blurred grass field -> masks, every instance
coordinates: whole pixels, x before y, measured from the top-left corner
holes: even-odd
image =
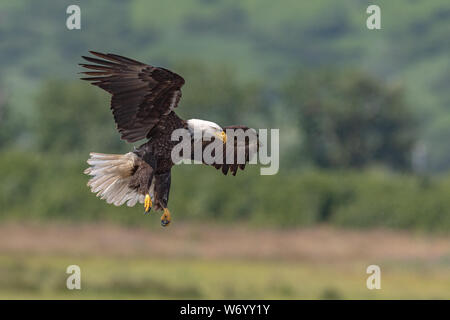
[[[360,232],[323,228],[296,230],[263,230],[239,228],[206,227],[179,225],[170,232],[109,226],[10,226],[2,226],[0,253],[0,298],[13,299],[207,299],[450,299],[450,242],[448,238],[439,238],[380,230]],[[381,290],[367,290],[366,285],[366,267],[371,264],[378,264],[381,268]],[[66,285],[66,267],[73,264],[79,265],[81,269],[81,290],[67,290]],[[336,252],[329,256],[328,251]]]
[[[109,257],[85,257],[75,259],[82,269],[82,289],[70,291],[64,287],[67,275],[63,272],[67,266],[73,263],[74,259],[70,257],[54,256],[32,256],[22,257],[1,256],[0,298],[5,299],[450,299],[450,271],[447,264],[429,266],[419,263],[412,267],[402,264],[389,264],[382,270],[382,290],[367,290],[366,285],[365,263],[341,265],[320,265],[306,262],[248,261],[177,259],[168,260],[136,258],[131,260]]]

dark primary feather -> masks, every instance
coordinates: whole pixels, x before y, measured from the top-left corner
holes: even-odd
[[[89,52],[99,58],[83,56],[85,60],[95,64],[79,64],[92,71],[82,72],[89,76],[81,79],[86,80],[112,94],[111,107],[118,130],[121,134],[121,138],[129,142],[134,142],[147,137],[151,129],[155,127],[164,115],[168,115],[177,105],[181,97],[181,88],[185,82],[182,77],[164,68],[154,67],[128,58],[113,54],[107,54],[91,51]]]

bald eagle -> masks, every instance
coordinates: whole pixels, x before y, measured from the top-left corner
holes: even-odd
[[[204,150],[215,139],[222,142],[224,150],[221,156],[209,164],[222,171],[225,175],[230,171],[234,176],[238,169],[243,170],[247,162],[253,157],[259,146],[256,137],[256,150],[254,139],[245,138],[244,143],[239,144],[236,137],[227,140],[227,131],[236,129],[251,130],[256,135],[256,131],[245,126],[231,126],[222,128],[216,123],[199,119],[183,120],[174,112],[182,96],[181,89],[185,81],[180,75],[161,67],[156,67],[118,55],[89,51],[94,57],[83,56],[83,58],[93,64],[79,64],[89,70],[81,73],[89,76],[80,79],[86,80],[112,94],[111,108],[117,128],[123,140],[131,143],[144,139],[149,140],[132,151],[122,155],[117,154],[91,153],[87,163],[91,166],[83,172],[91,177],[87,185],[97,196],[117,206],[127,203],[130,208],[138,202],[144,204],[144,212],[148,213],[151,209],[162,210],[161,225],[166,226],[172,221],[168,205],[171,177],[171,169],[174,164],[171,155],[173,149],[178,142],[171,139],[172,132],[177,129],[186,129],[191,135],[190,144],[198,143],[198,139],[194,138],[194,132],[199,132],[203,135],[208,135],[214,139],[199,142]],[[229,150],[227,146],[231,147],[234,155],[231,162],[225,158]],[[239,164],[235,155],[244,151],[244,162]],[[182,156],[194,159],[193,153]]]

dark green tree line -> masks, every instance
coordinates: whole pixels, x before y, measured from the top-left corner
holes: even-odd
[[[353,167],[362,167],[372,163],[378,163],[399,169],[410,169],[411,152],[417,137],[416,122],[414,116],[406,104],[402,90],[385,84],[361,72],[349,70],[325,70],[321,71],[299,73],[289,81],[285,88],[284,95],[290,110],[298,115],[300,128],[304,136],[304,152],[309,156],[311,161],[318,166],[330,168]]]

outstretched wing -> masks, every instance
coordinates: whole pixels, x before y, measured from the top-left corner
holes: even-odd
[[[234,177],[239,169],[244,170],[247,163],[255,156],[259,149],[259,139],[256,130],[243,126],[236,125],[223,128],[227,135],[227,142],[223,145],[222,160],[212,164],[216,169],[220,169],[225,176],[230,170]],[[215,154],[212,155],[218,160]]]
[[[134,142],[147,137],[151,129],[160,121],[162,116],[168,115],[177,105],[181,97],[181,88],[185,82],[182,77],[164,68],[154,67],[128,58],[113,54],[106,54],[90,51],[94,55],[103,59],[83,56],[84,59],[95,64],[79,64],[84,67],[95,71],[81,72],[91,77],[82,78],[112,94],[111,107],[118,130],[121,134],[121,138],[129,142]]]

